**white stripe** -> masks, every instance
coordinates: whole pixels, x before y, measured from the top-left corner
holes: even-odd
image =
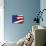
[[[19,23],[24,21],[25,20],[21,20],[14,22],[15,23]]]

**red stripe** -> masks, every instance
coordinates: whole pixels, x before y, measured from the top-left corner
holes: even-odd
[[[24,19],[24,16],[19,16],[17,17],[18,21],[20,21],[20,22],[17,23],[20,24],[24,23]],[[21,21],[19,20],[23,20],[23,21]]]

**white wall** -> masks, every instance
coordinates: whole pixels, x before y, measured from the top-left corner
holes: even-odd
[[[4,41],[4,7],[3,9],[4,5],[4,0],[0,0],[0,42]]]

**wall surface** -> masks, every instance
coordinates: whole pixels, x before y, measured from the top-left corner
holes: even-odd
[[[46,27],[46,10],[44,10],[42,17],[43,17],[43,21],[44,22],[40,21],[40,25],[42,25]],[[40,7],[41,11],[44,9],[46,9],[46,0],[41,0],[40,3]]]
[[[5,14],[4,19],[4,25],[5,29],[4,27],[5,34],[4,32],[5,38],[5,40],[10,41],[17,41],[21,38],[25,36],[30,30],[31,32],[32,26],[33,25],[37,24],[34,22],[33,21],[34,17],[38,16],[36,14],[34,14],[40,10],[40,0],[4,0],[5,3],[3,4],[5,5],[4,8],[5,8],[4,11],[4,16]],[[22,14],[24,17],[24,23],[22,24],[12,24],[12,15],[16,15],[17,14],[18,15]]]

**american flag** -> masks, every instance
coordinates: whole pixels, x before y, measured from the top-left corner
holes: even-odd
[[[12,18],[12,23],[16,23],[21,24],[24,22],[24,16],[22,15],[13,15]]]

